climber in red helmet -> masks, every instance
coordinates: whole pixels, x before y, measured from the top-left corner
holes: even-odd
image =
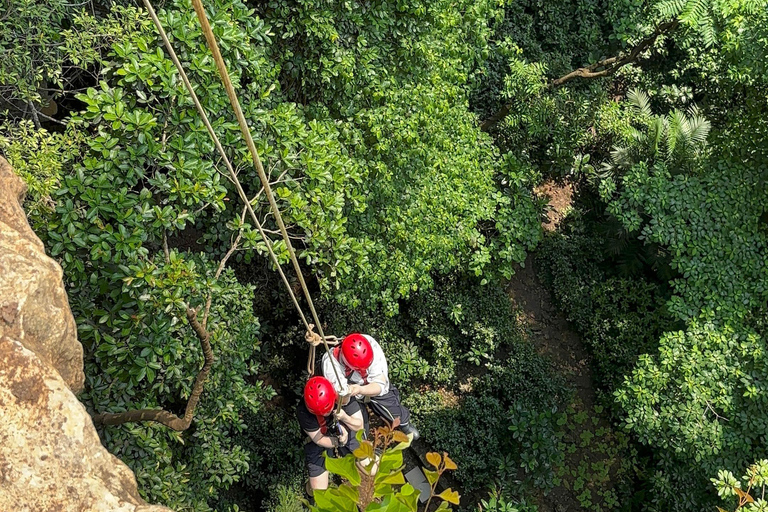
[[[360,447],[355,434],[365,426],[359,402],[353,397],[346,399],[347,402],[336,415],[335,406],[338,395],[330,381],[323,377],[316,376],[309,379],[304,389],[304,400],[300,402],[297,408],[297,417],[300,425],[311,441],[306,443],[304,448],[309,474],[309,483],[312,490],[328,489],[328,473],[325,468],[324,451],[330,456],[344,456]]]
[[[370,336],[353,332],[344,338],[340,346],[333,349],[332,356],[325,354],[322,360],[323,375],[332,382],[337,392],[355,397],[370,404],[372,411],[392,426],[399,419],[399,427],[404,433],[413,435],[413,440],[419,439],[419,432],[410,422],[410,415],[408,409],[401,405],[399,391],[389,382],[387,361],[383,351],[377,341]],[[347,380],[342,383],[336,381],[336,372]],[[333,366],[337,366],[335,372]]]

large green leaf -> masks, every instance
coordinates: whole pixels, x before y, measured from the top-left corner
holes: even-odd
[[[412,485],[406,484],[401,488],[399,493],[396,495],[396,499],[408,507],[406,510],[412,511],[416,512],[418,505],[418,500],[420,493],[419,491],[415,489]]]
[[[393,472],[403,467],[403,456],[401,451],[392,451],[388,450],[381,457],[377,474],[375,479],[375,483],[379,483],[388,477]]]
[[[317,512],[358,512],[357,503],[358,499],[351,499],[348,490],[341,491],[339,488],[330,488],[328,489],[314,492],[314,496]]]
[[[356,465],[356,459],[352,454],[339,458],[330,457],[325,453],[324,453],[326,469],[330,472],[338,475],[349,481],[352,485],[356,486],[360,485],[361,477]]]

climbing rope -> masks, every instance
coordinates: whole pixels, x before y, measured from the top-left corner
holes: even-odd
[[[314,324],[310,324],[305,336],[306,341],[310,344],[310,352],[307,365],[308,373],[312,374],[315,366],[315,348],[321,344],[323,344],[323,339],[319,334],[314,332]],[[334,336],[325,336],[325,342],[330,346],[335,346],[339,344],[340,340]]]
[[[324,333],[289,237],[272,191],[271,187],[238,100],[214,35],[200,0],[191,0],[202,28],[203,33],[211,50],[224,86],[237,118],[242,133],[251,154],[264,190],[286,246],[306,300],[310,308],[314,324],[308,322],[274,252],[271,240],[264,231],[245,193],[234,169],[209,120],[207,115],[194,90],[149,0],[142,0],[148,11],[192,100],[228,171],[232,182],[265,243],[269,254],[278,271],[298,313],[306,329],[305,337],[310,344],[310,350],[307,367],[310,377],[314,372],[316,347],[321,344],[332,358],[329,342],[339,342],[334,336],[326,337]],[[335,365],[331,365],[339,383],[343,383]],[[337,413],[341,406],[341,396],[337,404]],[[320,334],[314,333],[315,324]]]

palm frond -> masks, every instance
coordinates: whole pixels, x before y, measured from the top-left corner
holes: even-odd
[[[667,158],[670,159],[672,158],[678,145],[678,142],[682,141],[684,143],[686,128],[686,124],[687,120],[685,114],[676,108],[668,117],[668,131],[666,139],[667,141]]]
[[[667,124],[666,119],[661,116],[656,116],[648,125],[648,139],[650,143],[650,150],[653,155],[657,155],[660,150],[660,146],[667,130]]]
[[[647,137],[646,133],[634,127],[630,126],[627,130],[628,137],[633,143],[643,144]]]
[[[611,152],[611,158],[610,156],[612,170],[617,169],[625,170],[631,167],[633,162],[631,161],[633,160],[630,155],[630,148],[626,147],[615,146]]]

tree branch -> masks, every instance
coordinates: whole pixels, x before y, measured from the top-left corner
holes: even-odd
[[[195,379],[190,396],[187,402],[183,418],[162,409],[145,409],[129,411],[118,413],[101,413],[93,416],[94,423],[105,425],[118,425],[131,422],[150,421],[160,423],[176,431],[183,431],[189,428],[204,388],[204,384],[210,371],[214,359],[210,341],[210,333],[197,321],[197,310],[188,306],[186,312],[188,320],[200,341],[204,356],[204,366],[198,373]]]
[[[220,262],[214,276],[214,280],[218,280],[228,260],[235,251],[237,250],[243,235],[243,226],[238,231],[238,233],[230,248]],[[203,315],[202,326],[204,330],[206,327],[212,301],[212,293],[209,293],[208,297],[207,297]],[[244,223],[247,208],[243,208],[240,218],[240,225]]]
[[[679,20],[675,20],[658,25],[652,34],[641,40],[627,52],[622,52],[615,56],[604,59],[591,65],[574,70],[550,82],[548,86],[553,89],[562,85],[576,78],[597,78],[611,75],[626,65],[636,62],[641,54],[652,46],[661,35],[674,31],[679,26]],[[488,131],[505,118],[514,106],[511,102],[506,104],[498,111],[481,123],[480,127],[482,131]]]

